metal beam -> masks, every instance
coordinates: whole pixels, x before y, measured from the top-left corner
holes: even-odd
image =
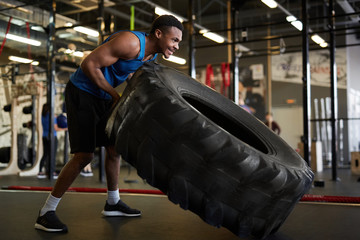
[[[335,15],[334,8],[334,4],[333,0],[329,0],[328,13],[328,23],[330,38],[329,48],[330,52],[330,77],[331,87],[330,85],[331,93],[331,130],[332,128],[331,135],[331,142],[332,156],[331,154],[332,162],[332,181],[338,181],[337,172],[337,153],[338,149],[337,142],[337,127],[338,107],[337,84],[337,69],[335,59],[335,47],[336,49],[334,25],[335,19],[333,16]]]
[[[195,47],[194,49],[195,44],[194,25],[194,16],[195,18],[194,11],[194,5],[193,0],[188,0],[188,20],[189,18],[188,24],[188,28],[189,54],[189,64],[188,62],[189,70],[189,74],[192,78],[196,78],[195,63]]]
[[[55,169],[55,137],[54,132],[55,134],[54,123],[54,113],[55,91],[55,51],[54,47],[55,39],[55,23],[56,1],[52,0],[50,3],[49,19],[49,23],[48,27],[49,31],[47,46],[48,63],[47,66],[48,83],[47,90],[47,102],[49,106],[49,134],[50,146],[48,149],[44,149],[44,151],[48,151],[49,160],[48,169],[48,175],[49,179],[53,180],[53,173]]]
[[[99,46],[103,41],[105,29],[104,11],[104,0],[99,0],[98,3],[98,19],[97,17],[98,26],[97,26],[99,34],[98,41]]]
[[[238,103],[238,94],[239,74],[239,56],[240,50],[238,44],[234,44],[234,42],[238,42],[239,41],[238,36],[238,31],[236,30],[232,32],[232,82],[229,89],[229,98],[235,102],[236,103]],[[239,19],[239,9],[237,9],[234,5],[234,1],[235,0],[231,1],[231,13],[232,17],[231,28],[236,28],[238,27]]]
[[[302,60],[303,68],[303,126],[303,136],[304,154],[304,158],[308,165],[310,165],[311,158],[310,151],[310,146],[311,142],[310,131],[311,101],[311,80],[310,75],[309,52],[309,38],[308,9],[307,0],[302,0],[302,22],[303,26],[302,35],[302,43],[303,47],[302,51],[303,55],[303,62]]]

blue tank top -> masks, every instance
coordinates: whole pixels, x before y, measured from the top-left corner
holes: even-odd
[[[101,68],[105,78],[110,85],[115,88],[126,80],[129,74],[134,72],[146,62],[146,61],[142,61],[145,55],[145,38],[147,34],[143,32],[134,31],[130,31],[138,37],[140,41],[140,51],[136,59],[126,60],[120,59],[111,66]],[[80,67],[79,67],[76,72],[71,75],[70,80],[76,87],[100,98],[105,99],[111,99],[110,95],[98,87],[86,76]],[[103,42],[104,43],[108,42],[112,34]],[[153,58],[148,61],[152,61],[156,59],[157,53]]]
[[[44,117],[42,114],[42,119],[43,133],[43,137],[48,138],[50,129],[48,128],[50,127],[49,124],[50,119],[49,118],[49,113],[47,113]],[[57,124],[57,117],[54,117],[54,124]],[[54,136],[57,136],[57,133],[55,129],[54,134]]]

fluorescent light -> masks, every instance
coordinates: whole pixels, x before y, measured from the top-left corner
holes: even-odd
[[[322,48],[326,48],[328,46],[328,42],[327,44],[324,39],[322,39],[319,35],[315,34],[311,36],[311,38],[315,43],[319,44]]]
[[[294,16],[290,15],[286,17],[286,19],[288,22],[292,22],[297,20],[298,19]]]
[[[80,26],[76,26],[78,27],[74,27],[73,29],[78,32],[85,34],[86,34],[93,37],[97,37],[99,36],[99,32],[95,30],[88,28]]]
[[[323,48],[326,48],[328,45],[328,43],[326,42],[324,42],[319,45]]]
[[[30,59],[24,58],[13,56],[9,56],[8,59],[12,61],[24,63],[30,63],[33,61]]]
[[[326,41],[319,36],[320,35],[315,34],[311,36],[311,38],[315,43],[320,44],[325,42]]]
[[[276,1],[272,0],[260,0],[270,8],[276,8],[278,5]]]
[[[31,30],[33,30],[41,32],[45,32],[43,27],[39,26],[31,26]]]
[[[180,22],[183,22],[184,20],[183,18],[175,14],[164,9],[160,7],[155,7],[155,14],[160,15],[160,16],[163,15],[172,15],[177,18]]]
[[[222,43],[226,40],[223,37],[217,34],[210,32],[205,32],[204,31],[203,36],[218,43]]]
[[[75,51],[68,49],[67,49],[63,52],[66,54],[71,54]]]
[[[169,61],[182,65],[186,64],[186,60],[182,58],[171,55],[170,56],[169,58],[165,58],[163,55],[163,59],[167,60],[168,61]]]
[[[72,27],[73,25],[73,23],[69,22],[67,22],[67,24],[66,22],[64,26],[67,27]]]
[[[73,36],[73,34],[71,33],[62,33],[57,36],[60,38],[69,38]]]
[[[31,39],[22,37],[15,35],[11,34],[7,34],[6,37],[6,38],[16,41],[36,46],[40,46],[41,44],[41,42],[36,40]]]
[[[202,34],[209,32],[209,30],[204,28],[204,29],[199,30],[199,33]]]
[[[84,53],[80,51],[76,51],[74,52],[73,52],[72,56],[73,54],[73,56],[82,58],[84,55]]]
[[[296,21],[291,22],[292,25],[300,31],[302,31],[303,27],[302,22],[298,20]]]
[[[10,56],[7,58],[11,61],[13,61],[27,64],[30,63],[33,65],[39,65],[39,62],[38,61],[34,61],[31,59],[23,58],[15,56]]]

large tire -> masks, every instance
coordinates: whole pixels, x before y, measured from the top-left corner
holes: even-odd
[[[224,226],[240,237],[253,236],[257,238],[264,238],[278,229],[300,199],[308,190],[313,179],[313,174],[303,159],[280,138],[254,117],[221,95],[178,71],[155,63],[146,64],[136,72],[125,90],[121,99],[110,116],[106,130],[115,143],[116,149],[124,159],[135,167],[142,178],[168,195],[169,200],[197,214],[206,222],[217,227]]]

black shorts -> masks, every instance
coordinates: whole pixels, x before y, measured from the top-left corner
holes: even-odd
[[[65,98],[70,145],[71,153],[84,152],[89,153],[93,153],[96,147],[114,145],[110,143],[109,139],[105,133],[105,129],[108,118],[110,115],[112,100],[107,100],[99,98],[76,87],[69,81],[67,84],[65,92]]]

